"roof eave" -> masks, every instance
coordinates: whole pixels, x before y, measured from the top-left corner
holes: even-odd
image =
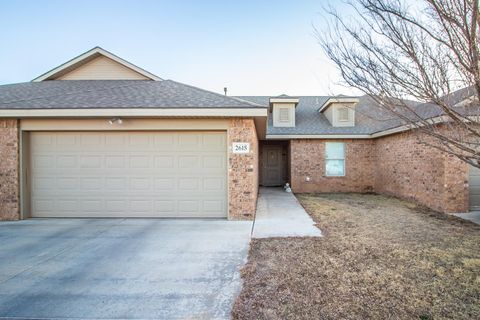
[[[356,104],[360,101],[359,100],[358,98],[330,98],[322,104],[318,110],[320,113],[327,109],[331,104],[336,103],[343,103]]]
[[[299,99],[297,98],[270,98],[269,100],[270,104],[275,103],[292,103],[297,104],[299,103]]]
[[[9,118],[16,118],[63,117],[111,117],[115,116],[132,117],[267,117],[267,108],[70,108],[68,109],[0,109],[0,117]]]

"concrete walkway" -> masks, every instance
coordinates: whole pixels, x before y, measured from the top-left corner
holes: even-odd
[[[456,216],[466,220],[469,220],[475,223],[480,225],[480,211],[474,211],[466,213],[461,213],[453,214]]]
[[[314,222],[301,205],[293,194],[285,192],[282,188],[271,188],[261,187],[257,205],[257,210],[252,237],[257,238],[282,237],[317,237],[321,236],[321,231],[316,227]]]

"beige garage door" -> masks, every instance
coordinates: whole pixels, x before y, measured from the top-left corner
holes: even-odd
[[[227,181],[226,136],[225,132],[32,132],[30,136],[30,167],[31,217],[227,217]]]
[[[469,175],[469,186],[470,190],[469,194],[470,202],[470,209],[473,210],[480,210],[480,169],[472,166],[470,166]]]

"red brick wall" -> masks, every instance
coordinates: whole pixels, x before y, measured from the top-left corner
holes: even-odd
[[[253,119],[231,119],[228,131],[229,160],[228,175],[228,215],[229,219],[253,219],[256,209],[256,205],[258,190],[258,141],[255,127]],[[19,151],[18,126],[16,120],[0,120],[0,220],[14,220],[19,219],[20,215],[19,204]],[[233,154],[230,149],[232,142],[250,142],[250,154]]]
[[[448,213],[463,212],[469,212],[469,186],[468,182],[469,178],[469,165],[455,157],[450,155],[444,155],[445,160],[444,181],[445,190],[444,191],[444,199],[443,197],[444,204],[440,211]]]
[[[290,149],[291,182],[293,191],[298,193],[307,192],[369,192],[373,191],[374,183],[373,171],[375,158],[372,152],[374,141],[365,139],[359,140],[319,140],[321,139],[309,140],[304,139],[302,140],[291,140]],[[325,174],[325,141],[346,142],[345,156],[346,160],[345,164],[346,173],[345,177],[327,177]],[[306,180],[307,176],[311,179],[308,183]]]
[[[255,214],[258,191],[258,157],[259,153],[258,140],[253,119],[231,119],[228,131],[229,162],[228,173],[228,200],[229,204],[228,213],[229,220],[249,220],[253,219]],[[250,143],[250,154],[233,154],[231,148],[233,142],[246,142]]]
[[[383,137],[376,139],[374,152],[376,156],[375,187],[376,192],[413,200],[433,209],[444,212],[468,212],[468,165],[452,156],[447,155],[433,148],[418,143],[418,133],[408,132]]]
[[[0,119],[0,220],[18,220],[20,216],[19,199],[19,139],[18,124],[17,120],[12,120]]]
[[[443,212],[468,212],[468,166],[454,157],[445,155],[434,149],[418,144],[415,134],[410,132],[383,137],[374,140],[360,139],[334,140],[346,142],[346,177],[325,177],[324,147],[327,140],[292,140],[290,144],[290,172],[293,192],[377,192],[415,200],[424,205]],[[229,149],[228,186],[228,219],[253,219],[256,207],[258,188],[258,159],[259,153],[257,136],[253,119],[230,119],[228,134],[228,144],[230,149],[233,142],[249,142],[251,149],[249,154],[233,154]],[[18,220],[20,215],[19,200],[19,142],[18,122],[14,120],[0,120],[0,220]],[[305,181],[306,176],[312,177],[310,182]]]
[[[360,139],[356,140],[292,140],[290,145],[291,177],[292,188],[294,192],[300,193],[305,192],[375,192],[413,200],[432,209],[444,212],[468,212],[468,165],[452,156],[446,155],[435,149],[418,143],[416,133],[410,132],[387,136],[371,140]],[[326,141],[342,141],[346,143],[346,177],[325,177],[325,145]],[[308,183],[305,179],[308,175],[311,179]]]

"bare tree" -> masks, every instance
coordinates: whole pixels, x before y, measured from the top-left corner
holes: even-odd
[[[354,14],[346,15],[340,13],[332,6],[326,8],[328,26],[326,30],[315,30],[320,44],[325,52],[336,65],[346,83],[360,90],[372,98],[378,106],[400,120],[404,126],[425,134],[419,136],[424,137],[421,142],[432,146],[453,155],[474,166],[480,167],[480,55],[479,51],[480,35],[479,0],[419,0],[411,2],[399,0],[347,0],[346,4]],[[408,99],[420,102],[416,104],[407,103]]]

